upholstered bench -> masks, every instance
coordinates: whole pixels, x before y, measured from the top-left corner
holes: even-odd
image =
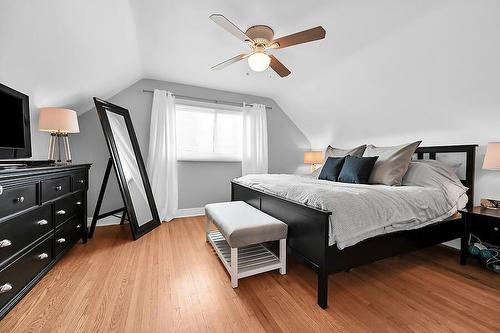
[[[234,289],[238,286],[238,279],[268,271],[278,269],[281,274],[286,274],[286,246],[287,224],[257,209],[242,201],[229,202],[209,204],[205,206],[206,219],[206,241],[210,242],[219,257],[231,276],[231,284]],[[260,243],[279,240],[279,257]],[[211,231],[211,222],[217,227],[218,231]]]

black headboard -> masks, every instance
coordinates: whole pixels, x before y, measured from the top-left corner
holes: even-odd
[[[471,145],[463,145],[441,146],[420,147],[416,149],[417,159],[424,159],[426,154],[428,154],[428,159],[436,159],[436,155],[440,153],[466,153],[465,179],[461,179],[462,183],[469,188],[467,193],[468,197],[467,207],[472,207],[474,203],[474,189],[475,167],[475,162],[476,148],[478,145],[475,144]]]

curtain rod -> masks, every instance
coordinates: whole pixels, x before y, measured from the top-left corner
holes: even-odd
[[[243,103],[231,102],[228,101],[214,100],[202,98],[188,96],[182,95],[173,94],[176,98],[180,99],[196,101],[201,102],[205,102],[224,105],[243,107]],[[154,93],[154,91],[153,90],[143,89],[143,93]],[[265,105],[266,109],[272,110],[271,106]]]

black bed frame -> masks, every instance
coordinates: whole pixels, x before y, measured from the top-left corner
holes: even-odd
[[[461,237],[463,233],[464,223],[459,213],[444,221],[418,229],[391,233],[370,238],[340,250],[335,246],[328,246],[329,232],[329,219],[331,212],[315,208],[271,194],[266,193],[232,182],[231,187],[231,201],[242,200],[272,216],[288,224],[287,246],[290,254],[308,263],[318,273],[317,302],[323,309],[327,308],[328,302],[328,278],[329,274],[343,271],[378,260],[431,246]],[[436,159],[436,154],[443,153],[466,153],[466,176],[461,182],[469,188],[467,207],[472,207],[473,203],[476,145],[457,145],[449,146],[420,147],[416,151],[416,159]],[[461,246],[464,246],[463,239]]]

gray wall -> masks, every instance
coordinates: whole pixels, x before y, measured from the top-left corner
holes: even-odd
[[[303,165],[303,151],[310,149],[310,143],[296,126],[272,99],[168,82],[148,79],[143,79],[113,96],[109,101],[129,109],[142,153],[145,161],[147,157],[149,138],[150,115],[152,104],[152,93],[143,93],[143,89],[163,89],[176,94],[237,102],[260,103],[272,106],[272,110],[268,111],[269,167],[269,173],[303,173],[308,168]],[[179,209],[201,207],[210,202],[226,201],[230,199],[230,180],[241,175],[241,162],[190,162],[178,162],[179,176]],[[89,162],[93,163],[90,174],[89,207],[89,217],[93,211],[109,154],[95,108],[79,116],[80,133],[71,137],[71,144],[75,162]],[[104,211],[121,206],[121,200],[114,173],[103,204]]]

